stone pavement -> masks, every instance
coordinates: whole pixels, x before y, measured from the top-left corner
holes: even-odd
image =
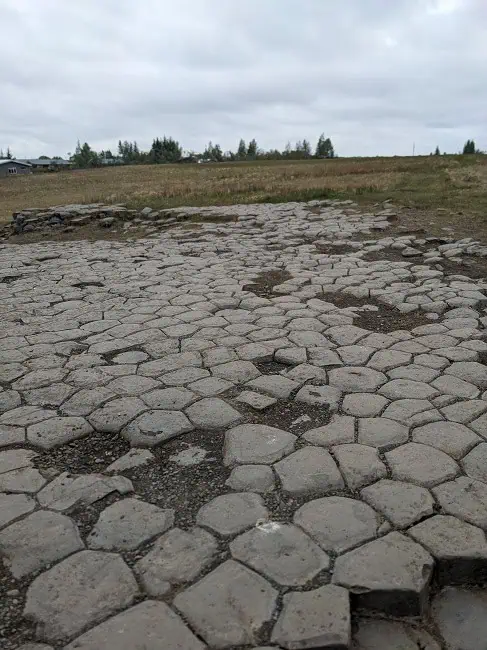
[[[177,226],[146,240],[55,243],[0,246],[0,557],[0,645],[3,650],[150,650],[354,648],[358,650],[487,650],[487,470],[487,285],[461,261],[483,255],[484,248],[470,240],[455,241],[386,234],[394,215],[391,207],[366,215],[349,201],[299,204],[235,206],[202,210],[207,214],[235,216],[233,223],[208,223],[193,229]]]

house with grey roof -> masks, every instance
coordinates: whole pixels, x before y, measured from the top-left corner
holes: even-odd
[[[20,174],[31,174],[33,170],[32,165],[26,161],[22,161],[13,159],[0,159],[0,178],[4,177],[13,176]]]

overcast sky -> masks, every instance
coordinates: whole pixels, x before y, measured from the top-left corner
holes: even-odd
[[[0,149],[10,146],[17,157],[64,155],[73,151],[78,138],[98,149],[115,148],[119,139],[137,140],[141,148],[149,148],[153,137],[167,134],[177,138],[186,149],[202,150],[209,139],[224,149],[236,149],[240,137],[257,139],[259,146],[283,148],[288,141],[307,138],[314,144],[321,131],[331,137],[339,155],[410,154],[415,141],[417,153],[428,153],[437,146],[450,152],[459,150],[467,138],[475,138],[478,147],[487,150],[487,0],[177,0],[0,0],[1,49],[0,64]]]

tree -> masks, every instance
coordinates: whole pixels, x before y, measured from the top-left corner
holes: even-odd
[[[86,141],[81,147],[79,139],[78,140],[75,152],[71,159],[75,166],[81,168],[85,168],[94,167],[99,165],[99,157],[97,153],[92,149]]]
[[[437,146],[434,153],[435,156],[439,156],[440,154],[440,150],[438,146]]]
[[[317,143],[315,152],[315,156],[319,158],[334,158],[335,156],[334,148],[330,138],[325,138],[323,132],[319,138]]]
[[[149,161],[157,164],[164,163],[174,163],[179,162],[182,156],[182,148],[177,141],[176,141],[171,137],[164,136],[163,139],[157,138],[154,139],[149,154]],[[132,157],[134,154],[134,147],[138,148],[135,142],[132,148]],[[138,155],[141,155],[139,151]]]
[[[249,143],[247,151],[247,158],[250,160],[255,160],[257,156],[257,143],[254,137]]]
[[[242,139],[240,139],[237,152],[237,159],[240,160],[245,160],[247,156],[247,149],[245,141]]]
[[[312,153],[311,150],[311,146],[308,140],[304,139],[302,143],[302,151],[303,157],[307,158],[311,157]]]
[[[474,154],[476,153],[476,149],[474,140],[467,140],[463,148],[463,154]]]
[[[13,155],[9,147],[7,147],[6,156],[7,159],[13,159]]]

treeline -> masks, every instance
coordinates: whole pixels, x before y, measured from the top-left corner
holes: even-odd
[[[214,144],[210,141],[203,152],[184,151],[180,143],[171,137],[155,138],[149,151],[142,151],[136,141],[119,141],[115,155],[110,149],[97,152],[87,143],[82,144],[78,141],[75,152],[71,157],[72,162],[78,167],[82,168],[106,165],[135,164],[161,164],[195,162],[216,162],[266,160],[322,158],[336,158],[335,152],[331,139],[322,134],[313,148],[308,140],[297,141],[293,147],[289,141],[283,151],[272,149],[267,151],[259,148],[256,140],[252,139],[248,144],[241,138],[236,151],[223,151],[218,143]]]

